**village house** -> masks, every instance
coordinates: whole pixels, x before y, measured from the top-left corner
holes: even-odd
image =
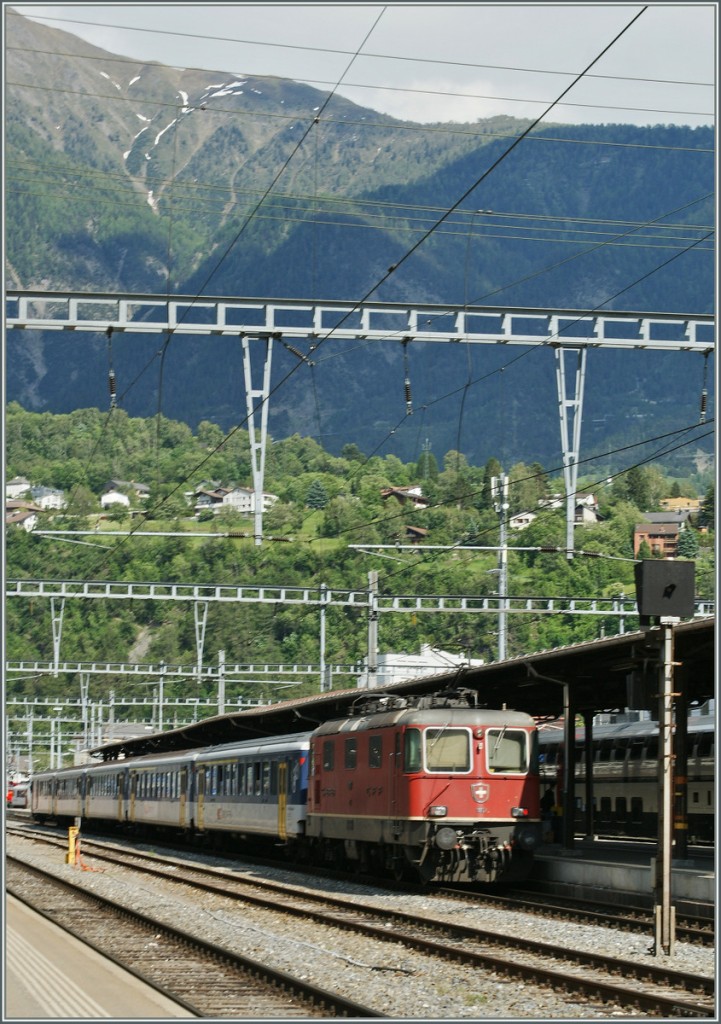
[[[37,526],[39,514],[42,510],[37,506],[30,502],[13,499],[6,499],[6,515],[5,520],[6,526],[14,525],[24,528],[27,532],[31,532]]]
[[[129,508],[130,504],[130,499],[126,493],[112,488],[103,493],[100,498],[100,505],[105,509],[113,505],[120,505]]]
[[[423,497],[421,488],[418,484],[413,486],[397,487],[392,487],[381,489],[381,495],[384,501],[393,496],[401,505],[409,505],[414,508],[419,509],[423,509],[427,507],[430,499]]]
[[[253,514],[255,509],[255,491],[251,488],[242,486],[232,487],[218,487],[212,489],[200,488],[195,492],[194,512],[196,516],[204,510],[209,509],[215,514],[227,511],[234,511],[240,514],[249,516]],[[262,499],[264,512],[268,511],[279,498],[275,495],[263,491]]]
[[[702,500],[697,498],[679,497],[661,499],[660,503],[661,509],[667,512],[686,512],[692,515],[698,514],[702,506]]]
[[[65,508],[67,504],[62,490],[58,490],[42,486],[31,487],[30,493],[34,503],[43,510],[60,510]]]
[[[18,476],[6,482],[6,498],[12,499],[16,499],[29,493],[30,489],[30,482],[24,477]]]
[[[112,479],[108,481],[103,489],[103,493],[118,492],[133,496],[138,500],[147,500],[150,495],[150,487],[145,484],[132,481],[125,481],[117,479]]]

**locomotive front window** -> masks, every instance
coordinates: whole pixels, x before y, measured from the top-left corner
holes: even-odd
[[[357,740],[354,738],[345,739],[345,744],[344,765],[346,769],[355,769],[357,762]]]
[[[503,728],[504,729],[488,729],[486,742],[489,772],[524,773],[528,772],[528,740],[526,731]]]
[[[470,734],[467,730],[436,728],[428,728],[425,733],[425,746],[426,768],[427,772],[468,772],[471,766],[470,749]]]

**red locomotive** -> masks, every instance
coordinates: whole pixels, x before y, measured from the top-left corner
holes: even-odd
[[[398,879],[412,874],[425,880],[494,883],[524,878],[530,869],[532,852],[541,842],[537,734],[534,719],[523,713],[477,707],[477,691],[458,689],[432,695],[413,697],[363,695],[349,717],[320,725],[312,734],[306,839],[326,859],[355,862],[361,871],[392,872]]]

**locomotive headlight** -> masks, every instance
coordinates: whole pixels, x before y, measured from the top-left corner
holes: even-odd
[[[438,818],[445,817],[448,812],[447,806],[443,805],[431,805],[428,812],[429,817]]]
[[[526,808],[517,807],[513,807],[511,810],[511,816],[515,818],[523,818],[527,817],[529,812]]]

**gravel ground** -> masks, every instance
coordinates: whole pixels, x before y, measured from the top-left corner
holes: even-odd
[[[319,925],[199,893],[158,880],[134,876],[131,870],[105,864],[84,854],[86,865],[94,870],[83,872],[64,863],[64,852],[35,848],[31,842],[8,835],[5,851],[63,877],[71,876],[88,888],[181,927],[188,927],[212,941],[333,990],[395,1018],[417,1020],[490,1019],[586,1020],[643,1017],[647,1014],[598,1003],[583,1002],[577,995],[556,993],[487,971],[433,959],[394,943],[382,944],[339,929],[319,929]],[[359,904],[393,906],[491,930],[641,962],[714,977],[716,956],[713,950],[677,942],[673,957],[652,955],[653,936],[628,934],[594,926],[543,920],[533,916],[459,902],[380,890],[372,892],[363,887],[302,876],[279,869],[260,867],[247,872],[317,889],[354,895]],[[191,859],[225,867],[229,863],[217,857],[204,857],[193,853]],[[243,1019],[241,1006],[235,1019]]]

